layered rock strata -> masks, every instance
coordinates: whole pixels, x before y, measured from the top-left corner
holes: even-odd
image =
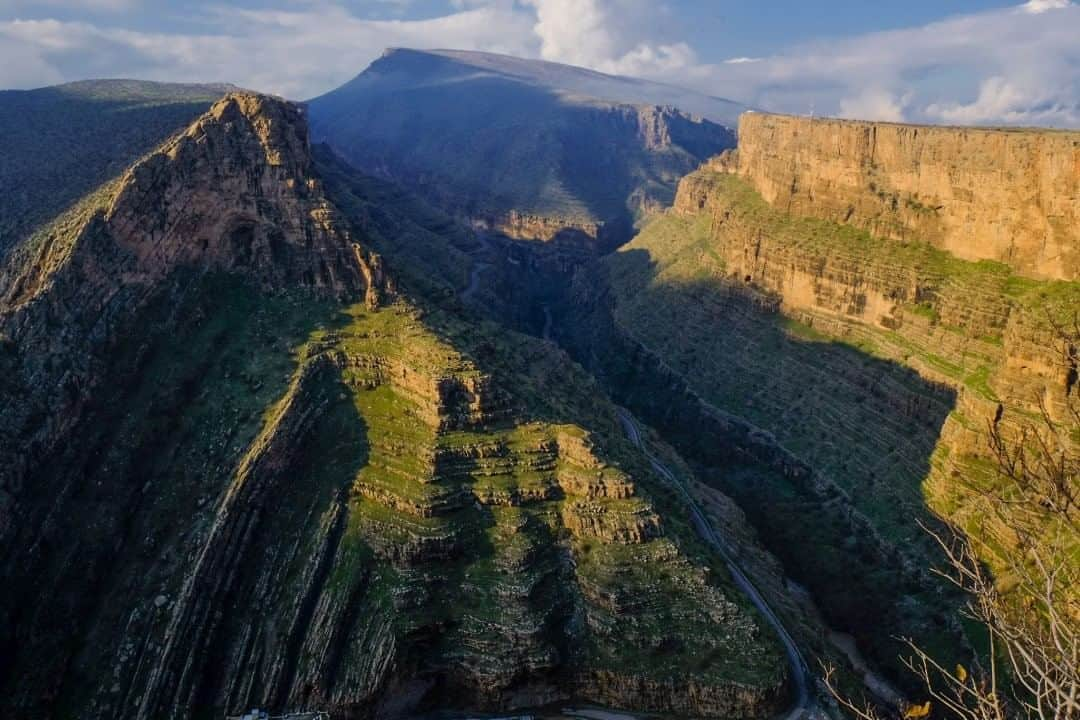
[[[572,363],[543,342],[480,326],[402,295],[352,224],[327,200],[310,172],[302,111],[279,100],[242,95],[227,97],[182,135],[130,171],[102,208],[57,222],[53,240],[5,281],[2,352],[5,438],[4,523],[0,579],[11,591],[0,597],[0,706],[15,716],[74,714],[89,718],[178,718],[239,712],[255,706],[279,710],[319,708],[343,718],[397,717],[433,709],[498,710],[541,705],[573,697],[625,707],[698,716],[756,717],[772,714],[785,701],[785,664],[779,646],[671,505],[642,457],[621,438],[614,409]]]
[[[1068,406],[1077,402],[1076,355],[1055,336],[1054,322],[1068,322],[1080,305],[1080,283],[1029,279],[1037,260],[1012,255],[1019,265],[961,259],[941,249],[946,235],[879,236],[862,229],[881,219],[860,205],[857,173],[837,169],[864,151],[850,137],[873,137],[872,126],[747,115],[738,153],[727,153],[683,179],[672,212],[651,222],[638,237],[575,282],[572,338],[580,357],[598,367],[626,396],[621,398],[666,432],[683,452],[711,468],[714,484],[736,495],[801,581],[811,586],[832,622],[855,632],[877,662],[895,664],[896,649],[880,642],[881,629],[927,637],[959,629],[948,613],[948,602],[924,571],[934,554],[915,518],[933,523],[935,513],[965,526],[989,514],[977,495],[981,483],[993,480],[986,430],[995,425],[1006,438],[1015,438],[1046,410],[1066,440],[1070,435]],[[1028,154],[1007,154],[1006,176],[1024,177],[1038,187],[1008,186],[1016,198],[1038,197],[1022,212],[1035,212],[1067,180],[1067,174],[1046,183],[1026,173]],[[1015,140],[1053,169],[1073,156],[1067,135],[1036,133]],[[879,168],[901,151],[879,144],[892,137],[908,150],[922,129],[887,126],[877,131]],[[948,166],[968,184],[983,171],[984,155],[957,153]],[[932,158],[946,153],[946,129],[927,132],[938,149],[919,151],[932,172]],[[957,147],[984,137],[988,154],[997,135],[952,130]],[[851,604],[835,588],[850,575],[861,601]],[[720,467],[737,460],[739,450],[759,461],[754,467]],[[971,200],[973,208],[1003,189],[1000,185]],[[782,134],[790,129],[806,142],[797,148]],[[853,210],[831,219],[841,197]],[[894,177],[882,171],[877,188]],[[897,170],[897,188],[909,176]],[[1057,209],[1042,218],[1054,225]]]
[[[235,93],[221,100],[182,133],[133,166],[118,182],[99,193],[97,203],[56,220],[37,240],[0,270],[0,331],[10,346],[20,398],[4,415],[0,455],[8,459],[0,471],[0,537],[10,522],[5,511],[22,480],[27,458],[44,456],[71,423],[76,421],[100,374],[110,345],[129,331],[139,311],[164,292],[182,295],[184,287],[166,288],[176,273],[230,272],[246,276],[265,288],[302,287],[327,296],[363,295],[373,306],[387,287],[379,259],[355,242],[311,173],[306,126],[299,108],[268,97]]]
[[[930,244],[964,260],[1004,261],[1026,277],[1080,280],[1080,133],[1068,131],[934,127],[745,113],[740,120],[737,170],[769,203],[784,211],[857,225],[879,236],[906,242]]]

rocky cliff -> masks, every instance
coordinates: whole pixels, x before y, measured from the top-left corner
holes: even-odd
[[[103,184],[123,173],[132,163],[187,126],[225,94],[237,88],[220,85],[191,85],[128,80],[100,80],[77,82],[31,90],[0,90],[0,173],[0,259],[42,225]]]
[[[966,526],[991,515],[978,496],[980,484],[993,480],[986,431],[993,425],[1012,438],[1045,408],[1067,439],[1073,430],[1066,406],[1077,401],[1075,352],[1054,337],[1053,322],[1068,322],[1080,306],[1080,282],[1033,280],[1005,263],[960,259],[909,229],[903,242],[862,228],[877,216],[854,211],[829,220],[833,200],[862,193],[841,187],[837,168],[860,150],[834,145],[820,166],[782,139],[785,127],[811,132],[809,122],[747,115],[739,153],[721,156],[682,180],[672,212],[650,222],[634,240],[577,279],[572,300],[577,352],[626,394],[619,397],[657,425],[683,452],[707,467],[737,466],[705,475],[716,485],[736,497],[798,579],[809,585],[835,625],[853,632],[876,661],[896,668],[896,649],[881,640],[882,633],[920,636],[949,654],[962,645],[947,597],[923,570],[936,561],[915,518],[934,523],[935,514]],[[831,138],[872,137],[872,125],[815,122],[812,132]],[[1008,155],[1007,177],[1020,177],[1028,156]],[[743,462],[732,448],[782,470],[780,475]],[[1059,167],[1073,149],[1068,146],[1043,158],[1046,167]],[[903,137],[917,129],[887,127],[877,133],[880,159],[881,137]],[[1006,188],[1017,198],[1042,192],[1020,184]],[[958,156],[951,172],[958,177],[967,172]],[[1049,132],[1047,143],[1070,137]],[[972,207],[988,201],[976,191]],[[976,155],[972,174],[987,159]],[[755,136],[761,126],[776,135]],[[1006,191],[995,185],[985,196]]]
[[[745,113],[740,120],[737,170],[769,203],[780,210],[852,224],[893,240],[930,244],[964,260],[992,260],[1007,263],[1023,275],[1036,278],[1080,279],[1080,133],[1044,130],[956,128],[877,123]]]
[[[83,207],[58,219],[4,274],[0,355],[3,434],[0,569],[0,708],[19,717],[182,718],[262,707],[278,710],[320,708],[342,718],[396,717],[432,709],[503,710],[577,698],[637,709],[711,717],[757,717],[771,714],[785,701],[785,662],[777,642],[696,535],[646,461],[621,435],[614,407],[582,372],[548,344],[482,324],[391,281],[355,207],[373,207],[370,198],[325,195],[310,160],[303,111],[277,99],[241,94],[228,97]],[[378,228],[407,227],[382,207]],[[378,243],[407,242],[395,233]]]
[[[374,305],[384,285],[379,261],[351,239],[310,172],[306,127],[298,108],[260,95],[228,95],[178,136],[130,168],[119,180],[101,189],[86,204],[50,223],[0,269],[0,331],[11,346],[21,402],[4,414],[5,437],[0,446],[7,458],[0,476],[0,534],[9,526],[10,488],[21,485],[27,460],[37,455],[45,455],[70,424],[77,420],[91,388],[99,382],[110,345],[129,331],[140,310],[158,297],[178,271],[198,274],[217,271],[239,272],[266,288],[297,286],[332,295],[362,294]]]

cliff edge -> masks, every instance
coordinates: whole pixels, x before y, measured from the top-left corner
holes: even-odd
[[[1080,279],[1080,132],[1027,129],[991,129],[924,126],[745,113],[740,120],[737,169],[772,206],[788,212],[853,224],[890,239],[928,243],[965,260],[992,260],[1006,263],[1026,277],[1045,279]]]

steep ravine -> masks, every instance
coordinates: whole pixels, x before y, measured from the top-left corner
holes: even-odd
[[[803,121],[748,114],[741,129],[739,152],[716,159],[682,181],[673,211],[650,222],[633,242],[578,274],[569,299],[558,310],[563,343],[622,401],[664,433],[710,483],[735,497],[792,574],[811,589],[832,624],[856,634],[864,653],[902,678],[891,635],[915,636],[943,657],[963,657],[966,645],[950,599],[926,571],[936,556],[914,519],[943,516],[965,528],[981,514],[978,485],[990,479],[985,430],[993,422],[1009,438],[1044,405],[1054,420],[1064,422],[1066,398],[1076,391],[1068,353],[1056,343],[1049,320],[1065,318],[1080,305],[1077,283],[1031,280],[1028,273],[1059,275],[1017,255],[1017,266],[960,260],[941,249],[953,241],[910,227],[903,241],[832,221],[830,198],[843,196],[855,209],[837,218],[878,231],[856,200],[907,176],[888,164],[895,155],[881,138],[923,137],[921,128]],[[814,157],[848,157],[842,139],[857,132],[878,137],[874,186]],[[934,130],[926,141],[962,176],[966,159],[973,177],[983,172],[981,155],[964,150],[981,135],[964,131]],[[1039,153],[1041,166],[1057,167],[1063,154],[1053,149],[1068,135],[1015,132],[1000,140]],[[1021,182],[974,193],[975,205],[1000,192],[1047,195],[1059,182],[1030,189]],[[1017,167],[1003,167],[1002,177],[1026,178],[1027,154],[1005,154]],[[788,128],[798,140],[776,139]]]
[[[395,717],[436,709],[496,711],[575,699],[628,709],[697,717],[764,717],[784,706],[789,688],[782,648],[695,533],[669,491],[621,433],[615,408],[591,379],[549,344],[478,322],[403,267],[399,280],[375,250],[410,241],[409,220],[353,186],[326,194],[309,152],[303,113],[284,101],[240,93],[228,97],[104,192],[101,207],[62,219],[26,265],[10,268],[2,284],[3,378],[4,414],[1,582],[13,590],[0,598],[0,707],[14,716],[111,718],[214,717],[256,706],[279,710],[322,708],[341,718]]]

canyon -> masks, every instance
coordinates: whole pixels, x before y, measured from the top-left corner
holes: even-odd
[[[999,481],[988,433],[1018,441],[1045,417],[1052,447],[1077,453],[1078,354],[1058,332],[1080,310],[1080,135],[1069,131],[930,127],[772,115],[667,86],[486,53],[392,49],[349,83],[304,105],[234,88],[105,81],[11,95],[24,113],[54,115],[48,133],[66,138],[35,166],[40,144],[29,128],[0,175],[0,190],[25,180],[26,192],[4,195],[0,216],[0,583],[0,708],[15,717],[204,718],[249,710],[322,710],[337,718],[407,718],[434,714],[548,713],[568,703],[687,718],[815,717],[833,708],[818,679],[821,664],[837,665],[844,688],[858,695],[868,675],[885,705],[925,692],[903,667],[899,637],[912,637],[949,667],[979,660],[985,639],[958,613],[964,598],[934,574],[942,555],[924,529],[958,528],[973,538],[1005,594],[1012,584],[1001,558],[1013,539],[983,491]],[[85,127],[59,122],[67,111],[86,116]],[[118,143],[100,139],[116,122]]]
[[[282,100],[245,93],[227,95],[181,132],[17,249],[0,280],[4,413],[0,575],[9,591],[0,603],[3,708],[16,715],[155,718],[218,715],[254,707],[317,707],[344,717],[396,717],[432,709],[502,710],[575,700],[688,716],[759,717],[781,709],[790,690],[783,650],[681,513],[673,492],[621,432],[616,408],[570,358],[544,341],[476,322],[391,261],[415,217],[399,218],[370,179],[357,180],[331,157],[312,157],[303,110]]]
[[[1065,448],[1075,442],[1076,354],[1055,333],[1080,309],[1080,284],[1032,278],[1069,276],[1074,225],[1054,220],[1076,212],[1076,173],[1063,169],[1074,151],[1075,136],[1051,131],[936,129],[748,113],[742,117],[738,150],[716,157],[681,182],[672,210],[652,218],[633,241],[579,273],[561,310],[564,343],[621,401],[659,429],[697,468],[707,483],[735,497],[795,579],[809,587],[831,623],[855,634],[865,652],[895,677],[904,676],[890,635],[915,637],[947,658],[967,643],[950,605],[956,602],[927,571],[942,559],[920,525],[947,521],[981,540],[986,562],[1001,570],[993,548],[1008,548],[1008,536],[980,491],[996,482],[988,431],[1016,440],[1045,411]],[[932,228],[908,207],[877,194],[918,187],[920,202],[939,203],[931,181],[940,173],[978,189],[966,204],[946,202]],[[980,233],[1019,225],[1014,252],[1005,253]],[[967,215],[980,215],[988,225],[962,226]],[[1042,208],[1054,216],[1036,223],[1027,218]],[[994,162],[1000,165],[996,183],[987,179]],[[783,468],[779,475],[761,470],[761,463]],[[1059,247],[1050,256],[1027,250]]]

